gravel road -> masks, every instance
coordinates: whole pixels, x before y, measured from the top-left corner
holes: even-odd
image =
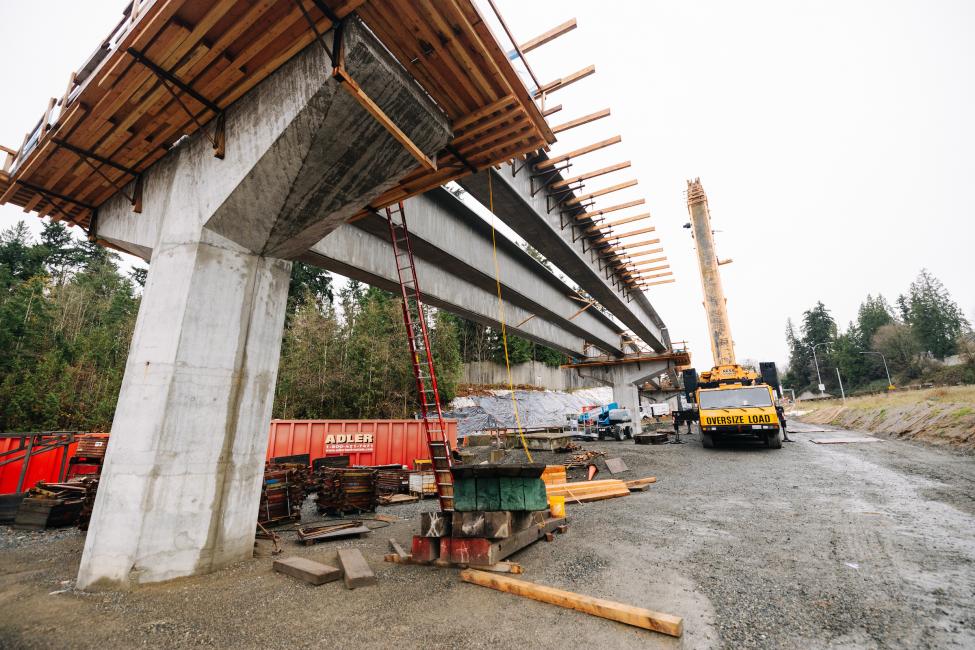
[[[0,647],[22,648],[176,646],[260,648],[349,647],[448,648],[524,647],[669,648],[975,648],[975,458],[895,441],[825,445],[811,443],[811,439],[862,435],[796,423],[793,443],[777,451],[746,445],[705,451],[694,434],[685,445],[638,446],[628,442],[585,443],[623,459],[631,469],[618,478],[658,477],[647,492],[589,504],[567,504],[571,530],[551,543],[540,542],[511,558],[525,566],[525,579],[685,617],[685,636],[675,639],[460,582],[454,570],[383,563],[389,536],[408,545],[417,512],[435,507],[433,502],[382,509],[403,519],[362,539],[306,547],[285,541],[285,555],[299,555],[332,563],[337,547],[359,546],[379,578],[379,585],[349,591],[339,582],[314,588],[271,571],[270,544],[261,541],[255,558],[209,576],[186,579],[123,593],[79,593],[72,589],[84,538],[80,532],[27,533],[0,526]]]

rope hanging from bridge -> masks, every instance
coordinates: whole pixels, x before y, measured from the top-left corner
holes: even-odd
[[[534,462],[528,447],[520,420],[514,389],[510,365],[506,333],[506,324],[505,320],[496,243],[495,218],[493,203],[493,190],[492,175],[490,167],[487,171],[489,196],[489,209],[492,216],[491,221],[492,251],[498,300],[499,320],[501,327],[502,341],[509,389],[517,428],[522,445],[529,462]]]

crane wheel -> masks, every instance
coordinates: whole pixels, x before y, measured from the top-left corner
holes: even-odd
[[[778,430],[772,434],[768,434],[766,441],[767,446],[771,449],[781,449],[783,440],[783,436],[781,430]]]
[[[715,447],[713,435],[714,434],[701,432],[702,447],[710,449]]]

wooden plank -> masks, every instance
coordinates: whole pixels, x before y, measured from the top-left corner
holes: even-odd
[[[660,257],[647,259],[636,262],[628,262],[627,268],[635,270],[648,265],[667,261],[668,258],[665,255]]]
[[[683,631],[683,619],[677,616],[607,600],[579,594],[522,580],[470,569],[461,572],[460,576],[463,581],[543,602],[577,610],[588,614],[680,638]]]
[[[577,27],[577,20],[573,18],[527,41],[518,47],[524,55],[525,54],[541,46],[546,44],[563,35],[573,30]]]
[[[627,217],[611,221],[604,221],[598,222],[587,230],[591,232],[604,228],[610,228],[645,219],[652,217],[650,212],[644,212]]]
[[[637,199],[635,200],[611,206],[583,214],[576,217],[579,220],[590,220],[608,213],[644,204],[646,199]]]
[[[338,562],[344,574],[344,581],[347,588],[351,589],[376,584],[377,580],[359,549],[355,548],[340,549],[337,553]]]
[[[598,244],[612,241],[617,242],[620,240],[630,237],[656,231],[655,225],[628,232],[618,233],[614,233],[595,240],[594,243]]]
[[[647,478],[636,479],[625,481],[625,483],[628,489],[632,490],[635,488],[646,486],[654,483],[657,481],[656,477],[645,477]]]
[[[503,511],[487,512],[483,511],[467,512],[460,512],[454,511],[452,515],[452,534],[456,537],[483,537],[495,539],[509,537],[513,532],[511,511]]]
[[[567,76],[552,81],[538,88],[533,94],[536,99],[540,97],[544,94],[547,95],[562,89],[595,73],[596,70],[594,64],[589,66],[574,72]]]
[[[670,264],[661,265],[640,269],[627,269],[623,271],[623,275],[628,276],[638,277],[642,273],[666,269],[670,268]]]
[[[640,242],[636,242],[614,246],[609,246],[609,249],[614,251],[621,251],[639,247],[642,246],[656,244],[662,241],[658,238],[654,239],[646,240]]]
[[[388,541],[391,549],[394,553],[397,556],[401,559],[405,559],[409,557],[409,555],[401,545],[394,539],[390,538]]]
[[[621,183],[594,191],[588,194],[573,198],[566,202],[567,206],[575,205],[594,198],[634,186],[638,185],[638,180],[632,179]]]
[[[663,252],[663,248],[657,248],[644,251],[640,251],[635,253],[627,253],[625,256],[628,261],[629,261],[633,258],[641,257],[647,255],[657,254]]]
[[[585,173],[554,183],[549,187],[552,189],[558,189],[575,183],[593,178],[630,167],[631,160],[620,163]]]
[[[602,118],[610,116],[610,109],[606,108],[601,110],[564,123],[553,127],[552,128],[553,133],[558,133],[593,122]]]
[[[420,536],[436,538],[450,535],[451,528],[450,513],[446,513],[439,511],[421,513],[420,526]]]
[[[539,171],[553,167],[558,164],[571,158],[577,157],[621,142],[621,136],[617,135],[612,137],[584,147],[569,152],[542,162],[534,166]]]
[[[340,68],[336,68],[335,75],[342,83],[342,87],[355,99],[421,164],[425,168],[429,171],[436,171],[436,163],[424,153],[382,110],[379,106],[375,104],[346,72]]]
[[[676,281],[675,279],[671,278],[672,279],[660,280],[662,281],[649,282],[635,283],[635,286],[642,287],[647,287],[652,286],[672,283]]]
[[[319,585],[336,580],[342,577],[342,571],[338,568],[323,564],[306,558],[294,556],[284,559],[274,561],[273,566],[274,571],[295,577],[313,585]]]
[[[545,109],[542,113],[544,117],[546,117],[557,112],[561,111],[563,107],[561,103],[552,107]]]

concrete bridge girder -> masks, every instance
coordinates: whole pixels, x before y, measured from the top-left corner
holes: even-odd
[[[81,588],[114,588],[207,572],[251,555],[291,268],[290,260],[415,168],[414,158],[328,75],[330,64],[321,48],[314,43],[225,111],[226,156],[218,161],[201,132],[181,143],[144,173],[143,213],[135,216],[126,198],[118,194],[99,208],[100,235],[127,250],[152,256],[121,389],[99,490],[76,584]],[[370,33],[350,21],[346,34],[346,67],[366,92],[429,156],[437,153],[451,137],[446,119]]]
[[[363,230],[348,225],[338,229],[313,247],[300,259],[305,262],[389,291],[398,292],[399,288],[394,259],[388,241]],[[497,295],[465,280],[421,258],[416,258],[415,263],[424,303],[493,327],[499,327]],[[578,354],[586,340],[563,329],[543,318],[532,318],[532,312],[519,306],[505,303],[505,313],[509,332],[570,354]]]
[[[591,252],[583,248],[583,237],[573,242],[573,237],[578,235],[569,223],[573,217],[562,217],[558,208],[548,212],[547,195],[544,190],[532,195],[530,162],[516,173],[509,162],[499,170],[486,170],[459,180],[460,185],[483,204],[493,203],[496,215],[556,266],[566,273],[611,313],[656,351],[663,351],[670,347],[670,339],[663,322],[643,293],[638,291],[626,291],[612,284],[593,257]]]
[[[463,280],[493,294],[497,293],[491,227],[460,200],[445,189],[439,189],[406,201],[405,206],[415,255]],[[621,355],[621,327],[595,308],[583,309],[587,304],[571,297],[574,293],[563,281],[546,269],[519,246],[499,233],[494,239],[496,243],[497,270],[507,311],[510,305],[519,306],[592,344],[610,354]],[[388,241],[388,227],[384,217],[375,216],[356,221],[352,226],[371,233],[384,242]],[[496,306],[483,315],[493,317],[498,314]],[[583,347],[569,351],[575,355],[581,355]],[[522,320],[508,317],[509,325]],[[421,275],[421,288],[429,291]],[[388,257],[392,258],[392,251],[387,242]]]

